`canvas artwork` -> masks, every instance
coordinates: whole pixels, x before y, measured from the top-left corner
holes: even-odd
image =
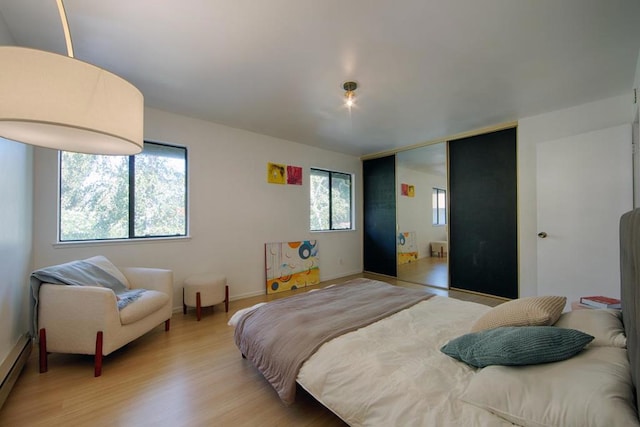
[[[302,185],[302,169],[301,167],[293,166],[287,166],[287,184],[294,185]]]
[[[280,184],[285,184],[286,174],[286,170],[285,165],[278,164],[269,162],[267,165],[267,180],[269,183]]]
[[[416,232],[400,232],[397,237],[398,259],[398,264],[406,264],[418,260],[418,253],[416,241]]]
[[[409,197],[414,197],[415,193],[415,190],[414,185],[407,184],[402,182],[401,187],[401,195]]]
[[[306,240],[308,241],[285,242],[265,243],[265,250],[266,286],[268,294],[306,287],[320,282],[319,268],[318,245],[317,240]]]

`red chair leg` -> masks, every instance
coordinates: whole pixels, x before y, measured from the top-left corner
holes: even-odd
[[[225,312],[228,312],[229,306],[229,287],[227,284],[225,287]]]
[[[197,321],[200,321],[201,319],[201,296],[200,292],[197,292],[196,295],[196,307]]]
[[[39,368],[41,374],[48,371],[47,353],[46,344],[46,330],[43,328],[39,330]]]
[[[103,332],[98,330],[96,337],[95,357],[94,370],[94,377],[98,377],[101,376],[102,370],[102,362],[103,354],[102,356],[103,342]]]
[[[165,322],[165,331],[169,331],[170,329],[170,320],[172,319],[167,319]]]

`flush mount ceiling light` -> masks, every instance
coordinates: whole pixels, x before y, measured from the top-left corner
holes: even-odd
[[[143,147],[143,123],[144,113],[143,96],[138,89],[125,80],[105,70],[74,58],[65,11],[61,0],[57,0],[67,46],[68,56],[33,49],[11,46],[0,46],[0,128],[0,137],[28,144],[61,150],[92,154],[129,155],[141,152]]]
[[[351,81],[343,83],[343,87],[346,92],[345,93],[345,105],[349,108],[351,108],[355,103],[355,91],[357,88],[357,83],[352,81]]]

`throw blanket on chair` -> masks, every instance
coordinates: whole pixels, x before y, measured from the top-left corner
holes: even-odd
[[[32,292],[33,326],[33,334],[37,337],[38,323],[37,319],[39,290],[42,283],[75,286],[92,286],[109,288],[115,293],[118,301],[118,309],[121,310],[129,304],[139,298],[145,289],[130,289],[119,279],[108,271],[90,262],[83,260],[78,260],[67,263],[48,267],[32,272],[30,279],[30,284]]]

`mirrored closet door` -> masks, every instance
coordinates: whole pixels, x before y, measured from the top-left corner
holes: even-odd
[[[447,211],[447,172],[446,143],[442,142],[396,153],[396,208],[397,278],[404,281],[445,288],[449,286],[448,274]]]

